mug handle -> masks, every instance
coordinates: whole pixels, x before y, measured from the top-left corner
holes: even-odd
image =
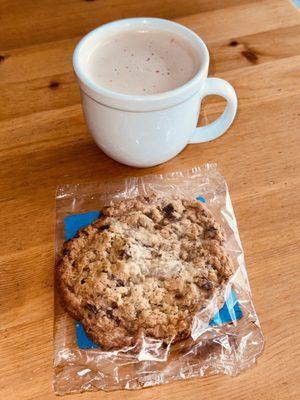
[[[200,143],[210,141],[215,139],[219,137],[225,133],[232,123],[236,114],[237,108],[237,97],[235,91],[231,85],[226,81],[222,79],[218,78],[206,78],[205,84],[203,92],[200,101],[201,102],[204,97],[210,95],[219,95],[227,100],[227,104],[225,109],[222,115],[218,119],[211,123],[205,126],[196,128],[196,129],[188,143]]]

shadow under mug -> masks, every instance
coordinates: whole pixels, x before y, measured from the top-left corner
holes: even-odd
[[[200,37],[186,27],[168,20],[153,18],[130,18],[108,23],[92,31],[81,40],[74,51],[73,64],[80,88],[84,115],[90,132],[97,145],[109,156],[119,162],[134,167],[150,167],[164,162],[174,157],[189,143],[198,143],[213,140],[222,135],[230,126],[235,116],[237,108],[237,98],[234,89],[227,81],[217,78],[208,78],[209,54],[206,46]],[[200,60],[200,67],[195,76],[185,84],[173,90],[157,94],[139,96],[129,95],[114,92],[106,88],[98,86],[90,79],[87,67],[88,58],[96,44],[111,35],[122,31],[135,29],[152,30],[165,30],[185,38],[193,47]],[[223,113],[218,119],[208,125],[197,128],[202,98],[209,95],[218,95],[226,99],[227,104]]]

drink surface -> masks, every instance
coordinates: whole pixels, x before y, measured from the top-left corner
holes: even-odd
[[[98,86],[110,89],[115,92],[132,95],[145,95],[161,93],[178,88],[190,80],[197,72],[199,68],[199,61],[192,47],[188,41],[181,37],[170,32],[158,30],[135,30],[133,31],[125,31],[112,35],[104,41],[99,43],[90,54],[87,65],[89,75],[92,81]]]

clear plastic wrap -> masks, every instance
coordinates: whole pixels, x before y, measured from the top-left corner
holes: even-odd
[[[167,345],[159,340],[144,336],[136,347],[112,351],[104,351],[86,338],[85,345],[80,344],[80,324],[76,323],[61,307],[58,296],[55,296],[54,361],[54,392],[60,395],[85,391],[125,389],[137,389],[171,382],[176,380],[218,374],[236,375],[253,364],[263,348],[263,337],[260,326],[251,298],[251,292],[247,276],[243,252],[227,186],[225,181],[218,171],[215,164],[206,164],[187,171],[182,171],[164,174],[146,176],[142,178],[128,178],[124,180],[83,185],[70,185],[58,187],[57,193],[56,246],[56,259],[60,254],[62,245],[66,237],[66,218],[90,212],[95,213],[112,200],[132,198],[138,195],[148,195],[154,192],[160,195],[177,195],[189,198],[197,198],[205,203],[226,232],[226,248],[234,263],[235,271],[224,291],[224,306],[218,311],[216,297],[212,298],[209,306],[195,315],[190,339],[171,345]]]

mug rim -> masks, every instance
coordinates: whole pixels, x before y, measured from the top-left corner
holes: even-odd
[[[79,81],[79,84],[84,93],[97,102],[108,106],[114,108],[131,111],[147,111],[169,107],[185,100],[194,94],[200,89],[201,81],[207,77],[209,62],[209,52],[203,40],[194,32],[188,28],[176,22],[167,19],[146,17],[139,18],[127,18],[114,21],[102,25],[91,31],[82,38],[76,46],[73,55],[73,67],[76,75]],[[197,46],[195,49],[202,58],[197,72],[192,78],[182,85],[174,89],[157,94],[135,95],[117,92],[96,84],[89,77],[80,61],[80,53],[89,42],[97,39],[97,37],[110,28],[120,28],[119,31],[126,27],[138,26],[144,25],[150,28],[157,24],[157,28],[165,26],[173,27],[178,31],[192,39]]]

